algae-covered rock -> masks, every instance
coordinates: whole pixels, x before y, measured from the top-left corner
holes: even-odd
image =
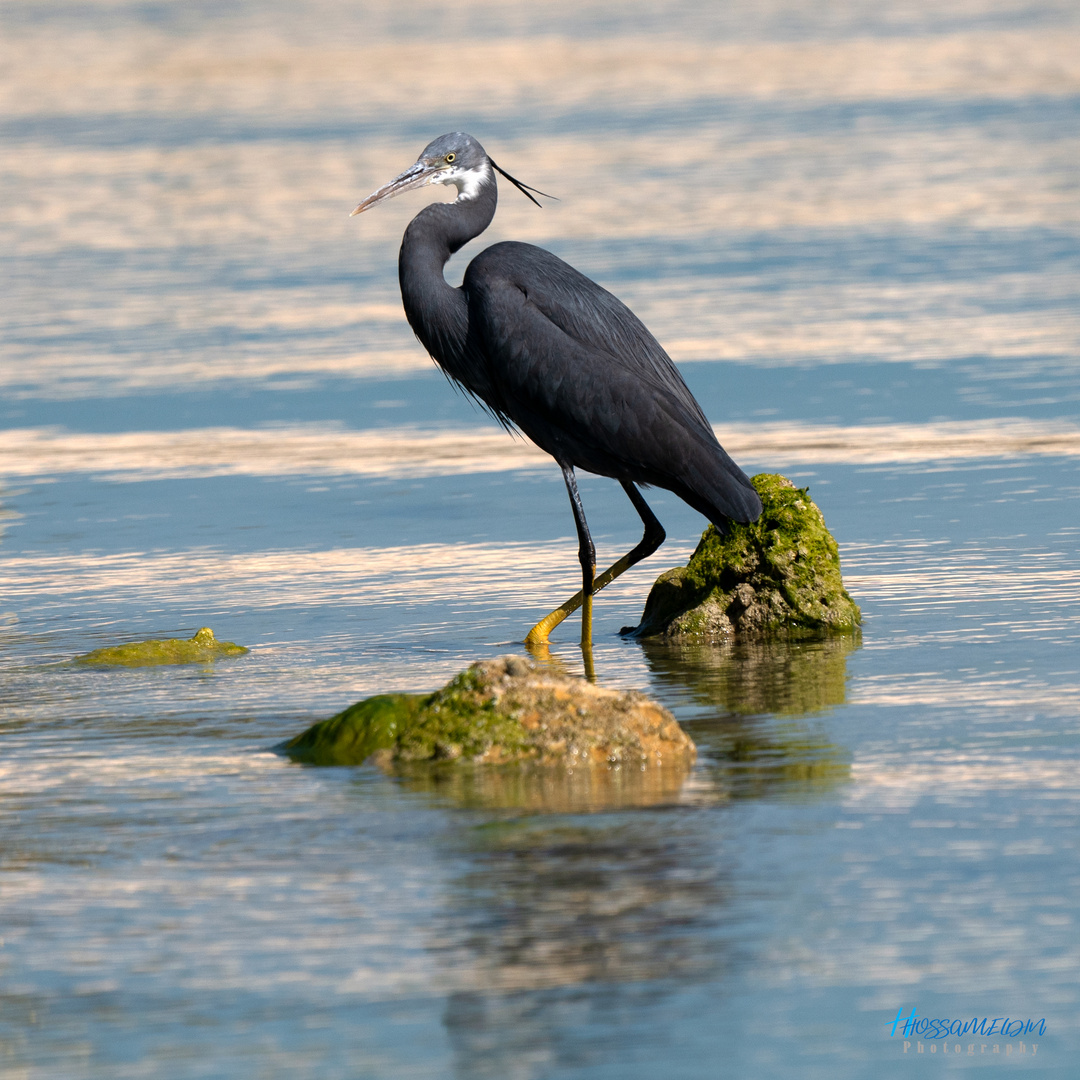
[[[222,658],[246,654],[249,650],[245,647],[226,641],[218,641],[209,627],[203,627],[190,639],[154,639],[98,649],[75,658],[73,662],[81,665],[138,667],[208,662]]]
[[[830,633],[851,633],[858,627],[862,616],[842,583],[838,548],[819,511],[806,492],[778,474],[758,474],[752,481],[762,500],[763,510],[758,520],[749,524],[731,523],[723,536],[710,524],[686,567],[669,570],[658,578],[646,602],[640,626],[622,631],[640,637],[659,636],[670,640],[719,639],[734,635],[747,639],[807,637]]]
[[[475,664],[430,695],[386,695],[365,700],[282,745],[281,749],[296,760],[317,764],[358,765],[369,758],[385,769],[398,771],[416,766],[455,763],[488,766],[514,764],[590,768],[674,766],[686,771],[694,759],[694,746],[669,712],[639,693],[609,690],[513,655]]]

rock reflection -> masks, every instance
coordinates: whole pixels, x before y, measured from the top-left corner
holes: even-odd
[[[654,1000],[696,981],[713,980],[731,963],[730,948],[720,933],[732,890],[717,858],[715,836],[710,841],[691,817],[667,812],[616,822],[598,817],[583,825],[513,822],[493,823],[473,831],[469,869],[452,883],[444,927],[448,940],[437,945],[449,969],[470,971],[469,988],[449,996],[443,1019],[455,1055],[456,1075],[469,1078],[548,1075],[553,1066],[583,1065],[606,1050],[593,1040],[611,1024],[612,1014],[638,1008],[642,996]],[[634,1039],[647,1039],[650,1033],[637,1031]]]
[[[861,646],[861,634],[806,641],[726,642],[703,644],[670,644],[647,639],[641,643],[649,668],[660,683],[684,692],[694,701],[738,715],[772,714],[796,717],[825,711],[846,702],[847,656]]]
[[[680,757],[662,765],[584,766],[570,770],[560,767],[478,765],[474,766],[421,767],[397,771],[403,782],[412,791],[430,792],[462,808],[519,810],[531,813],[588,813],[654,806],[676,802],[693,763]]]
[[[812,641],[732,642],[705,645],[640,642],[654,677],[676,698],[674,703],[707,707],[683,725],[696,743],[702,758],[695,780],[695,794],[701,797],[760,797],[772,794],[814,794],[827,791],[850,778],[850,755],[846,749],[832,743],[819,717],[846,701],[847,657],[862,644],[858,634]]]

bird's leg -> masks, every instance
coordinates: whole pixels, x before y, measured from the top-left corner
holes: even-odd
[[[567,602],[547,615],[531,629],[525,640],[526,644],[547,643],[550,632],[574,611],[583,606],[583,596],[585,600],[582,616],[582,643],[591,645],[592,611],[591,597],[595,587],[595,550],[587,525],[573,469],[569,466],[562,466],[564,479],[570,499],[579,540],[579,559],[582,569],[583,589]]]
[[[651,555],[662,545],[666,538],[666,533],[662,525],[653,513],[636,486],[630,481],[621,481],[621,485],[636,509],[644,525],[644,531],[642,539],[634,548],[610,567],[595,580],[594,591],[598,591],[610,583],[627,570]]]
[[[621,481],[622,485],[644,524],[644,533],[641,541],[628,553],[593,580],[592,593],[598,592],[631,567],[654,553],[667,537],[665,531],[634,484],[628,481]],[[533,627],[526,639],[527,644],[546,642],[551,631],[582,604],[584,592],[579,592],[559,608],[552,612]],[[576,482],[571,497],[573,502],[576,493]],[[568,486],[574,480],[572,472]],[[580,508],[580,498],[576,503]]]
[[[574,473],[572,467],[563,466],[563,473],[570,498],[579,540],[579,560],[582,570],[582,597],[581,642],[583,649],[591,649],[592,637],[592,597],[594,590],[596,566],[595,548],[589,532]]]
[[[591,642],[588,644],[582,642],[581,648],[582,654],[584,674],[586,680],[592,683],[596,683],[596,677],[592,647]]]

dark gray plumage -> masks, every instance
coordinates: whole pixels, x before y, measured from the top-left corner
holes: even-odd
[[[718,443],[708,421],[667,354],[636,316],[616,297],[549,252],[529,244],[508,241],[488,247],[469,263],[460,289],[446,284],[442,270],[451,255],[489,226],[497,204],[496,171],[533,199],[532,191],[499,168],[471,135],[453,132],[431,142],[411,168],[364,200],[354,214],[404,191],[430,183],[454,184],[460,193],[454,203],[436,203],[421,210],[405,231],[399,258],[399,277],[406,316],[417,336],[440,366],[509,428],[516,427],[555,458],[562,469],[575,515],[583,577],[583,592],[533,627],[527,641],[545,641],[551,629],[583,602],[583,644],[591,638],[591,596],[629,566],[654,552],[665,534],[634,485],[655,485],[672,491],[723,529],[727,520],[750,522],[761,513],[761,503],[749,480]],[[574,479],[575,468],[620,480],[646,525],[642,543],[597,579],[595,557]]]

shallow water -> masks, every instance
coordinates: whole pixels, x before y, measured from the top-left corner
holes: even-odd
[[[1071,3],[739,4],[132,4],[83,1],[0,6],[0,854],[0,1072],[19,1077],[885,1077],[995,1069],[1073,1076],[1077,1055],[1080,777],[1080,189],[1080,21]],[[432,689],[474,659],[512,651],[535,619],[575,588],[573,528],[558,470],[455,395],[412,339],[396,297],[396,245],[420,194],[350,222],[346,212],[443,130],[470,129],[514,175],[561,198],[541,211],[507,193],[488,237],[542,242],[627,299],[671,351],[730,451],[748,471],[782,471],[810,489],[840,543],[846,580],[866,619],[858,641],[680,650],[622,640],[656,574],[688,557],[704,522],[670,494],[650,495],[670,542],[598,598],[595,661],[601,683],[645,689],[672,709],[701,748],[691,779],[658,805],[584,814],[499,809],[361,769],[301,768],[270,752],[279,740],[375,691]],[[203,624],[253,652],[212,666],[112,671],[67,667],[73,655],[135,637],[189,636]],[[894,1020],[916,1016],[1045,1019],[1043,1034],[905,1041]],[[635,518],[616,484],[584,476],[581,490],[603,559],[636,542]],[[574,622],[557,632],[552,655],[580,672]]]

